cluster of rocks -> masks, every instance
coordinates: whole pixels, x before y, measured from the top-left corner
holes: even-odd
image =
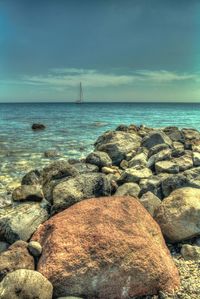
[[[135,298],[139,296],[172,293],[178,290],[180,284],[178,271],[173,261],[165,242],[179,248],[182,259],[200,261],[200,186],[200,133],[193,129],[179,129],[175,127],[168,127],[160,130],[134,125],[127,126],[121,125],[114,131],[109,131],[100,136],[95,143],[95,150],[84,159],[57,160],[41,170],[32,170],[23,177],[20,185],[12,192],[12,204],[3,206],[0,210],[0,286],[0,298],[57,298],[65,296],[77,296],[85,298]]]

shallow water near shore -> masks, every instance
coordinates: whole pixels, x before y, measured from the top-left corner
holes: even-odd
[[[31,169],[40,168],[49,163],[50,159],[44,157],[44,151],[53,149],[59,153],[61,158],[78,158],[83,157],[88,153],[92,151],[95,140],[105,131],[116,128],[120,124],[134,124],[139,125],[144,124],[148,126],[157,128],[168,126],[188,127],[200,130],[200,104],[139,103],[86,103],[77,105],[73,103],[21,103],[19,104],[0,104],[0,167],[1,171],[0,176],[0,193],[4,192],[5,188],[13,189],[18,183],[23,175]],[[31,125],[38,122],[43,123],[47,128],[43,131],[32,132]]]

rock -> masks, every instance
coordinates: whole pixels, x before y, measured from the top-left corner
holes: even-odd
[[[20,269],[6,275],[6,276],[2,281],[0,284],[0,298],[3,299],[26,299],[52,299],[53,288],[50,282],[43,276],[38,272],[31,270],[24,269]]]
[[[165,149],[158,152],[158,153],[153,155],[149,158],[147,163],[147,167],[151,168],[154,167],[155,163],[161,161],[166,160],[170,160],[171,158],[171,153],[172,153],[170,149]]]
[[[183,132],[180,131],[177,127],[171,126],[169,127],[164,128],[164,130],[163,130],[168,137],[170,137],[171,140],[175,142],[182,142],[183,144],[184,140],[184,136]]]
[[[41,187],[37,185],[23,185],[17,188],[13,191],[12,196],[13,201],[41,201],[44,197]]]
[[[200,135],[198,131],[194,129],[187,129],[185,128],[181,130],[182,134],[183,134],[184,138],[186,141],[189,140],[198,140],[200,139]]]
[[[150,169],[146,168],[136,169],[138,168],[133,167],[131,168],[129,168],[122,172],[121,176],[119,180],[119,182],[123,182],[121,183],[128,182],[132,182],[137,183],[142,179],[147,178],[153,175]]]
[[[40,179],[41,175],[39,171],[37,170],[33,170],[29,172],[22,178],[22,180],[21,184],[24,185],[39,185],[40,183]]]
[[[134,183],[124,183],[123,185],[119,186],[115,194],[115,196],[122,196],[127,195],[131,196],[136,197],[138,196],[140,192],[140,188],[138,184]]]
[[[128,168],[129,166],[129,164],[127,160],[122,160],[120,164],[120,168],[124,170]]]
[[[25,269],[34,270],[35,266],[34,265],[34,261],[33,257],[29,254],[27,247],[28,244],[25,242],[20,240],[11,245],[8,250],[0,254],[0,281],[10,272],[12,272],[18,269]]]
[[[78,171],[78,174],[88,173],[99,172],[99,167],[93,164],[82,162],[78,162],[80,163],[75,163],[73,164],[74,168]]]
[[[169,149],[169,145],[168,145],[164,143],[162,144],[158,144],[153,147],[149,149],[149,153],[148,157],[150,158],[151,156],[156,154],[160,152],[161,151]]]
[[[0,209],[3,209],[11,205],[12,203],[12,199],[10,197],[6,196],[0,196]]]
[[[103,167],[101,171],[103,172],[101,173],[108,174],[113,174],[120,173],[116,169],[109,167]]]
[[[162,192],[164,196],[165,197],[169,196],[171,192],[177,189],[190,186],[190,184],[187,178],[182,174],[175,174],[167,177],[163,180],[161,186],[162,184]]]
[[[62,209],[67,208],[75,203],[87,198],[94,197],[107,196],[111,194],[111,187],[110,183],[105,174],[97,173],[88,173],[86,174],[82,174],[61,183],[56,186],[53,191],[53,204],[52,213],[57,212]]]
[[[139,185],[141,189],[140,196],[141,196],[145,193],[149,191],[153,193],[155,195],[161,199],[163,198],[162,186],[162,182],[166,180],[170,175],[171,174],[161,173],[157,175],[154,175],[148,178],[149,179],[144,179],[140,180]]]
[[[28,249],[31,255],[35,257],[37,257],[41,255],[42,251],[42,246],[40,245],[41,244],[35,241],[30,241],[28,244]]]
[[[155,167],[156,172],[157,174],[160,173],[172,173],[172,174],[180,172],[179,171],[179,166],[175,163],[171,161],[158,161],[160,162],[156,162]]]
[[[138,154],[132,158],[129,162],[129,164],[128,164],[130,168],[135,166],[139,165],[143,167],[146,167],[147,165],[147,155],[144,154],[146,153],[141,153],[139,154]]]
[[[148,148],[149,149],[150,149],[155,146],[159,144],[163,144],[164,143],[171,147],[172,143],[172,140],[163,132],[158,130],[150,133],[150,134],[143,138],[142,143],[143,146]]]
[[[139,199],[140,202],[151,215],[153,218],[154,214],[154,213],[156,209],[161,204],[161,200],[151,192],[150,191],[142,195],[142,197],[140,198]]]
[[[41,243],[43,247],[43,251],[39,261],[37,270],[50,280],[53,284],[55,297],[75,295],[82,297],[107,299],[122,298],[126,299],[131,297],[149,294],[156,294],[159,290],[171,292],[179,286],[179,281],[178,272],[171,258],[168,250],[166,246],[159,227],[150,215],[134,197],[105,197],[100,199],[95,198],[82,201],[58,214],[54,216],[44,224],[38,228],[32,239]]]
[[[61,155],[55,150],[48,150],[44,152],[44,156],[47,158],[53,158],[58,157]]]
[[[41,223],[48,219],[49,215],[48,214],[48,206],[45,200],[40,203],[36,203],[32,202],[28,203],[23,203],[19,205],[7,208],[2,212],[0,212],[0,239],[4,239],[11,244],[20,239],[26,241],[28,240]]]
[[[80,297],[69,296],[65,296],[67,297],[60,297],[56,299],[84,299]]]
[[[186,170],[187,169],[192,168],[193,166],[192,154],[190,152],[186,152],[186,154],[184,154],[184,155],[177,158],[173,158],[175,159],[171,160],[179,166],[179,170],[182,171]]]
[[[112,161],[108,154],[105,152],[100,151],[96,151],[91,153],[86,157],[86,162],[92,164],[93,164],[101,168],[105,166],[109,166],[108,167],[112,165]]]
[[[187,244],[183,244],[181,249],[181,253],[184,259],[187,260],[195,260],[200,261],[200,247],[196,246],[194,246]]]
[[[8,242],[0,241],[0,253],[1,253],[7,250],[10,244],[6,243]]]
[[[37,130],[43,130],[47,127],[45,125],[38,123],[34,123],[32,126],[32,130],[36,131]]]
[[[172,144],[173,149],[183,151],[184,149],[184,145],[180,142],[173,142],[173,146]]]
[[[124,124],[120,125],[116,128],[116,131],[119,131],[128,132],[128,126],[126,125],[122,125]]]
[[[109,131],[99,137],[95,143],[95,150],[102,151],[106,152],[110,157],[112,160],[113,164],[118,165],[119,165],[122,160],[126,158],[126,154],[127,154],[133,150],[137,150],[140,145],[141,139],[142,138],[137,135],[133,133],[129,133],[120,131]]]
[[[163,233],[169,240],[173,242],[177,242],[197,236],[200,234],[200,189],[188,187],[176,190],[171,193],[170,196],[164,199],[161,204],[155,212],[155,218],[160,226]]]
[[[200,166],[200,153],[198,152],[193,152],[193,160],[194,166]]]

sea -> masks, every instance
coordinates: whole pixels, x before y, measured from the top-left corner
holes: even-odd
[[[134,124],[139,125],[143,124],[150,127],[159,128],[167,126],[173,126],[194,128],[200,130],[200,104],[166,103],[109,103],[85,103],[81,104],[69,103],[18,103],[0,104],[0,194],[6,190],[11,190],[19,184],[21,179],[24,174],[33,169],[41,169],[55,159],[82,158],[92,151],[95,140],[104,132],[110,130],[114,129],[121,124]],[[32,131],[31,127],[33,123],[41,123],[47,126],[45,130],[36,132]],[[49,150],[54,150],[60,155],[55,158],[46,158],[43,153]]]

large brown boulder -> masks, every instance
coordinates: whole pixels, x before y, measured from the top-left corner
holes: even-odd
[[[184,187],[186,188],[181,188],[174,191],[166,198],[162,202],[156,211],[154,217],[159,224],[163,233],[170,241],[175,242],[181,241],[187,239],[200,235],[200,189],[188,187]]]
[[[146,211],[136,198],[123,196],[125,197],[110,197],[94,198],[82,201],[76,204],[56,215],[39,227],[32,239],[40,242],[43,247],[43,251],[38,266],[37,270],[50,280],[53,285],[55,297],[72,295],[89,298],[114,299],[122,298],[124,299],[135,296],[150,294],[156,294],[159,290],[170,292],[179,287],[179,275],[166,246],[159,227],[147,211]]]

